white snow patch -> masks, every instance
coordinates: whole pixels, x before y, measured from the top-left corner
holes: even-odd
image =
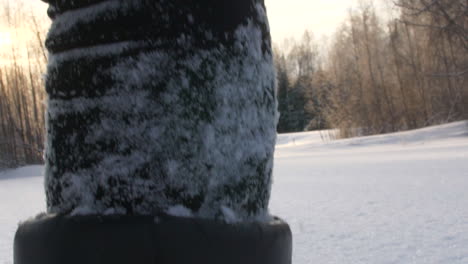
[[[127,212],[125,208],[122,208],[119,207],[115,208],[107,208],[104,212],[103,214],[106,215],[125,215],[126,213]]]
[[[131,50],[136,49],[140,49],[148,46],[148,43],[141,41],[123,41],[117,43],[97,45],[95,46],[83,48],[77,48],[60,53],[50,54],[48,64],[48,68],[52,68],[57,67],[62,63],[67,61],[81,58],[92,57],[100,57],[119,54]]]
[[[182,205],[176,205],[167,209],[166,212],[169,215],[180,217],[189,217],[187,218],[193,217],[193,212],[189,209]]]
[[[237,216],[235,212],[230,208],[226,206],[221,206],[221,210],[223,214],[224,218],[224,220],[228,223],[235,223],[240,222],[240,220]]]
[[[76,208],[69,214],[72,216],[90,215],[96,214],[98,212],[92,208],[88,206],[81,206]],[[109,211],[105,211],[106,214]]]

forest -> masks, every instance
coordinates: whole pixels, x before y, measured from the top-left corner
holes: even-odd
[[[399,0],[394,4],[398,14],[392,19],[382,19],[371,3],[361,5],[357,10],[350,11],[349,16],[332,38],[324,51],[310,33],[306,32],[301,40],[290,43],[288,49],[276,48],[275,53],[277,72],[279,110],[281,114],[277,132],[291,132],[331,128],[339,129],[339,137],[348,137],[386,133],[417,128],[468,118],[468,2],[461,0]]]
[[[386,14],[377,11],[372,2],[362,2],[359,8],[352,9],[340,28],[326,41],[320,41],[310,32],[305,32],[301,39],[273,45],[277,78],[277,94],[280,116],[277,131],[281,133],[328,129],[336,131],[335,137],[340,138],[387,133],[417,128],[459,120],[468,119],[468,2],[464,0],[396,0]],[[48,55],[43,43],[46,35],[48,24],[20,5],[4,5],[0,11],[0,27],[14,29],[13,35],[30,36],[19,44],[9,45],[8,51],[0,51],[0,168],[42,163],[45,133],[45,105],[44,76]]]

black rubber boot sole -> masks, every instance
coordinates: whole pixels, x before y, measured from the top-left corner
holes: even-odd
[[[15,237],[14,248],[14,264],[199,264],[290,264],[292,251],[292,237],[289,225],[278,218],[268,222],[238,223],[230,224],[212,220],[164,216],[60,216],[50,215],[35,220],[31,220],[20,224]]]

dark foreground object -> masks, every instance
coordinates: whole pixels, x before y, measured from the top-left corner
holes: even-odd
[[[21,264],[199,264],[291,264],[292,236],[288,225],[280,219],[276,219],[267,223],[245,223],[229,224],[211,220],[162,216],[47,216],[37,220],[32,220],[21,224],[16,234],[14,245],[14,264]]]

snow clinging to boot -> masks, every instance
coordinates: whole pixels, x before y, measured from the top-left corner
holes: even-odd
[[[49,2],[49,15],[53,21],[46,43],[50,53],[46,85],[48,95],[46,169],[46,188],[48,212],[63,214],[135,214],[142,215],[179,212],[197,217],[247,221],[266,217],[270,190],[277,117],[274,85],[275,81],[268,24],[263,0],[218,1],[214,0],[183,1],[179,0],[81,0],[75,1],[57,0]]]

